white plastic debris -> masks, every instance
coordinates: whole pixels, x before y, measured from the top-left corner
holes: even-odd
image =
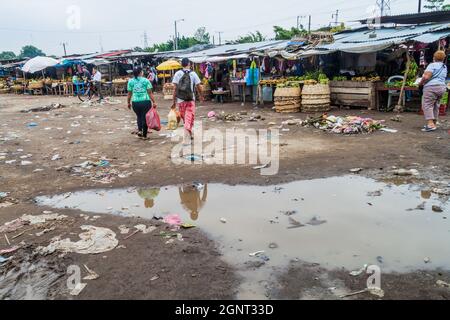
[[[82,239],[74,243],[69,239],[60,240],[56,238],[52,239],[52,242],[46,247],[39,247],[37,251],[43,254],[50,254],[56,251],[71,252],[82,254],[97,254],[107,252],[112,250],[118,245],[118,241],[116,238],[116,233],[109,229],[100,227],[90,226],[81,226],[81,229],[86,231],[78,235]]]
[[[62,157],[58,154],[54,155],[51,159],[52,161],[56,161],[62,159]]]
[[[358,276],[364,273],[365,272],[366,272],[368,266],[366,263],[361,269],[352,271],[349,274],[352,276]]]
[[[32,225],[45,223],[49,221],[59,221],[64,219],[68,217],[64,215],[60,215],[57,213],[53,214],[47,214],[32,216],[34,215],[23,215],[21,218],[22,220],[27,222]]]
[[[77,283],[75,287],[70,291],[70,295],[74,296],[78,296],[87,285],[88,284],[82,283]]]
[[[146,225],[140,224],[141,225],[136,225],[135,228],[136,229],[139,231],[140,231],[145,234],[151,233],[152,232],[157,229],[155,226],[151,226],[147,227]]]

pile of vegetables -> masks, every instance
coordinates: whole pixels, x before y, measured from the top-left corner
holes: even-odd
[[[300,88],[301,84],[301,82],[299,81],[285,81],[287,82],[277,84],[277,88]]]
[[[401,81],[387,82],[385,82],[385,87],[390,88],[401,88],[403,84],[403,81],[399,80]],[[406,83],[406,87],[417,87],[416,83],[415,85],[415,80],[408,80]]]
[[[373,76],[371,77],[354,77],[350,80],[352,81],[359,82],[376,82],[381,81],[381,78],[378,76]]]
[[[443,97],[441,101],[441,105],[448,105],[448,96],[449,96],[448,92],[446,92]]]
[[[415,82],[418,72],[419,67],[415,61],[416,60],[412,60],[410,63],[410,67],[407,76],[407,81],[411,81]],[[404,74],[406,73],[406,69],[403,73]]]

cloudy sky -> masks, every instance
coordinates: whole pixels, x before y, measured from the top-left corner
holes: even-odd
[[[334,11],[339,10],[339,22],[348,22],[351,26],[356,24],[352,20],[364,18],[375,4],[377,0],[278,0],[274,1],[238,0],[219,1],[215,0],[129,0],[125,1],[103,0],[21,0],[7,1],[3,0],[1,5],[2,18],[0,22],[0,51],[13,51],[18,53],[23,45],[31,44],[40,48],[47,54],[63,55],[62,42],[67,43],[68,54],[100,52],[100,50],[125,49],[144,45],[144,30],[147,34],[149,44],[165,41],[174,35],[174,20],[184,18],[186,22],[179,22],[179,32],[183,35],[192,35],[198,27],[206,27],[207,31],[218,36],[217,32],[223,32],[222,40],[232,40],[251,31],[259,30],[269,38],[273,37],[273,25],[291,27],[296,25],[297,16],[305,16],[300,23],[307,24],[307,15],[312,14],[312,29],[330,24]],[[416,12],[418,0],[391,0],[391,12],[395,14]]]

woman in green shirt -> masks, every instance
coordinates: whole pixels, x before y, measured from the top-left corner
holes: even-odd
[[[137,123],[139,132],[138,135],[140,138],[147,139],[148,129],[146,121],[146,115],[152,107],[156,108],[157,106],[155,102],[154,96],[152,92],[152,85],[149,80],[143,77],[143,71],[141,67],[137,67],[133,70],[134,78],[128,81],[128,107],[130,110],[133,109],[137,116]]]

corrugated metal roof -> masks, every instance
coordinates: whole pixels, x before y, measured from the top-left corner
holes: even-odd
[[[444,10],[440,11],[436,11],[417,13],[388,16],[378,17],[376,20],[383,24],[391,23],[398,24],[414,24],[435,23],[450,22],[450,10]],[[367,22],[374,19],[369,18],[367,19],[357,20],[363,24],[367,24]]]
[[[275,41],[267,41],[254,43],[236,44],[225,45],[202,51],[181,55],[180,54],[179,58],[187,58],[202,57],[209,56],[207,57],[217,56],[234,55],[244,53],[251,53],[255,51],[267,50],[275,47],[279,47],[280,45],[284,45],[288,43],[288,41],[282,41],[279,40]]]
[[[450,23],[432,24],[403,27],[393,27],[389,28],[385,27],[377,29],[362,28],[354,31],[349,31],[335,35],[335,43],[319,46],[316,48],[323,49],[334,51],[339,51],[359,53],[364,52],[372,52],[385,49],[393,45],[404,43],[410,41],[415,41],[428,43],[433,42],[450,35]]]

